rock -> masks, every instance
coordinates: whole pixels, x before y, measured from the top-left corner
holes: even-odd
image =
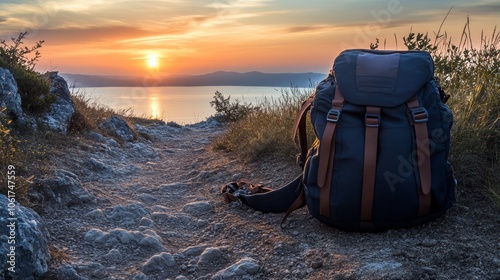
[[[105,163],[100,159],[95,159],[97,158],[90,157],[86,162],[86,164],[85,165],[90,169],[94,171],[99,171],[97,172],[104,173],[113,174],[115,173],[112,167],[109,165]]]
[[[141,201],[145,203],[153,203],[157,201],[157,198],[152,195],[143,193],[138,196]]]
[[[102,230],[93,228],[94,229],[91,229],[85,234],[84,239],[85,241],[92,242],[99,242],[103,238],[105,234]]]
[[[145,227],[149,228],[153,228],[154,227],[154,223],[151,219],[144,217],[139,221],[139,225]]]
[[[233,279],[236,277],[249,275],[253,275],[257,274],[260,270],[260,266],[257,261],[249,257],[245,257],[236,263],[216,273],[212,279],[216,280],[223,279]]]
[[[201,202],[194,202],[186,204],[183,208],[183,212],[195,216],[199,216],[208,214],[212,212],[213,212],[213,206],[208,202],[205,201]]]
[[[115,206],[108,217],[110,219],[114,220],[122,225],[126,226],[130,226],[134,225],[141,219],[146,216],[150,216],[148,212],[143,205],[139,203],[131,204],[125,206],[121,205]]]
[[[210,264],[216,262],[220,260],[222,256],[222,253],[220,249],[218,248],[211,247],[205,249],[200,256],[199,263],[202,264]]]
[[[31,209],[22,206],[16,202],[10,201],[5,195],[0,195],[0,232],[0,264],[2,268],[1,275],[9,275],[9,268],[14,267],[15,273],[11,275],[16,279],[33,279],[41,277],[48,269],[48,263],[51,257],[50,256],[47,237],[48,233],[39,215]],[[16,220],[8,220],[11,218],[16,218]],[[15,241],[15,247],[11,244]]]
[[[27,117],[23,111],[21,106],[22,102],[20,94],[18,93],[18,89],[17,84],[14,78],[8,69],[0,68],[0,109],[6,108],[5,112],[8,118],[12,120],[19,125],[23,125],[27,122]]]
[[[55,269],[53,269],[46,275],[44,279],[56,279],[75,280],[87,280],[87,278],[81,277],[76,271],[74,267],[69,264],[64,264],[64,265]]]
[[[156,251],[161,251],[165,250],[165,248],[162,243],[159,239],[153,236],[145,236],[139,243],[139,245],[143,246],[148,247]]]
[[[430,239],[427,239],[423,240],[420,244],[421,246],[428,247],[432,247],[436,246],[438,242],[436,240]]]
[[[113,247],[134,242],[141,246],[151,249],[156,252],[161,251],[165,249],[162,243],[162,239],[157,233],[150,229],[142,231],[129,231],[121,228],[117,228],[113,229],[108,232],[105,232],[99,229],[93,228],[86,233],[84,237],[85,241],[93,243],[98,243]]]
[[[101,209],[96,209],[91,211],[86,214],[85,213],[85,218],[86,217],[97,220],[102,220],[106,218],[105,215]]]
[[[182,254],[186,256],[197,256],[201,254],[208,246],[206,245],[199,245],[197,246],[193,246],[186,248],[180,252],[182,253]]]
[[[174,258],[172,254],[164,252],[157,255],[152,256],[142,267],[142,272],[146,274],[152,274],[160,272],[171,267],[175,266],[176,263]]]
[[[166,184],[160,185],[159,188],[160,191],[170,195],[179,195],[183,194],[187,192],[191,186],[191,184],[190,183],[186,183],[176,182],[177,183]]]
[[[61,169],[56,172],[53,177],[41,180],[35,183],[28,194],[30,200],[38,203],[55,202],[59,204],[67,206],[80,205],[94,201],[95,197],[84,188],[76,175],[68,171]]]
[[[115,249],[111,249],[107,254],[103,256],[103,258],[109,261],[114,262],[118,262],[122,259],[122,255],[120,251],[121,250]]]
[[[317,269],[323,267],[323,261],[321,259],[317,259],[315,260],[311,263],[311,267],[314,269]]]
[[[135,140],[135,136],[129,125],[120,117],[118,116],[112,116],[100,124],[99,127],[101,129],[110,135],[119,139],[127,142]]]
[[[50,72],[49,76],[51,83],[50,93],[57,95],[56,101],[51,105],[49,112],[42,115],[40,119],[43,124],[49,129],[62,134],[66,134],[67,132],[70,121],[75,111],[75,106],[72,100],[69,88],[66,81],[62,77],[58,75],[58,72]]]
[[[91,279],[109,279],[108,275],[109,275],[108,271],[106,269],[102,264],[94,262],[90,262],[82,265],[79,265],[76,269],[79,274],[85,275],[89,275]]]

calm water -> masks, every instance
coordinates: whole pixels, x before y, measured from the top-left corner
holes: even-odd
[[[236,99],[246,102],[253,103],[266,97],[279,98],[282,94],[282,89],[273,87],[255,87],[233,86],[201,86],[197,87],[91,87],[83,88],[79,90],[98,103],[106,105],[114,109],[123,109],[132,108],[134,115],[138,116],[159,118],[165,121],[174,121],[180,124],[189,124],[198,122],[204,120],[215,113],[215,109],[210,106],[209,102],[213,100],[214,92],[219,91],[226,97],[230,94],[232,102]]]

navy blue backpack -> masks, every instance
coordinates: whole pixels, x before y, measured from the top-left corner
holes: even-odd
[[[397,51],[345,50],[336,58],[330,74],[318,84],[313,95],[305,101],[298,115],[293,135],[295,140],[297,134],[300,141],[302,174],[284,187],[274,190],[245,182],[232,183],[225,186],[222,191],[226,201],[238,200],[257,210],[265,212],[287,212],[286,217],[292,211],[305,205],[314,217],[331,226],[348,230],[379,230],[414,226],[431,220],[443,214],[454,203],[456,182],[448,158],[450,146],[450,131],[453,119],[450,109],[445,104],[448,97],[441,89],[434,76],[434,63],[429,53],[422,51]],[[306,116],[309,111],[316,139],[310,148],[307,143],[306,126]]]

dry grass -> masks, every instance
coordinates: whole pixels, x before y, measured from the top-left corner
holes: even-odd
[[[214,148],[220,150],[230,151],[235,153],[246,161],[256,161],[269,156],[287,159],[294,160],[297,153],[297,149],[294,144],[291,137],[292,128],[298,111],[302,103],[311,93],[312,89],[308,90],[302,90],[295,88],[291,88],[282,90],[282,94],[280,98],[274,99],[266,99],[256,106],[256,109],[248,116],[231,124],[226,133],[215,141]]]

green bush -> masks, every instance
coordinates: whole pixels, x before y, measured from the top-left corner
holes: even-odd
[[[242,103],[238,100],[234,102],[230,103],[230,95],[226,99],[220,91],[216,91],[214,95],[214,100],[210,102],[210,106],[215,107],[216,115],[212,116],[216,121],[223,122],[234,122],[243,119],[249,115],[250,113],[258,108],[253,107],[252,104]]]
[[[21,32],[17,38],[11,38],[12,42],[10,45],[4,40],[0,40],[0,66],[9,70],[12,74],[17,83],[19,92],[21,96],[23,110],[29,113],[36,113],[45,111],[49,109],[51,104],[56,101],[56,96],[50,93],[50,83],[49,79],[46,75],[42,75],[34,70],[36,63],[40,57],[39,48],[41,48],[43,41],[40,41],[30,48],[25,46],[23,41],[29,32]]]

